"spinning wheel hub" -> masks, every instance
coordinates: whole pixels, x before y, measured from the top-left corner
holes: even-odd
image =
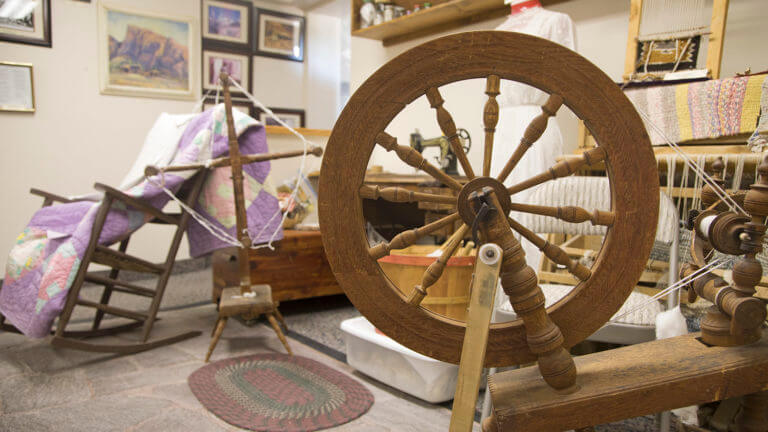
[[[473,225],[476,215],[471,205],[470,195],[474,192],[479,192],[485,187],[490,187],[493,191],[500,203],[504,214],[508,214],[511,209],[511,202],[509,193],[504,185],[496,179],[489,177],[476,177],[464,185],[458,196],[457,203],[457,208],[462,221],[469,226]]]

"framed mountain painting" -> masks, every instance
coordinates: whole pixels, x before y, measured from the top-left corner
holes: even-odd
[[[100,92],[105,94],[183,99],[193,99],[199,86],[200,54],[198,28],[194,19],[163,16],[152,13],[124,10],[101,3],[99,9],[99,44]]]

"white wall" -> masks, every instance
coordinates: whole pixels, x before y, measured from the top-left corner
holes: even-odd
[[[312,12],[306,14],[299,8],[262,1],[254,0],[254,5],[259,8],[272,10],[306,17],[306,29],[305,62],[298,62],[259,56],[253,56],[252,87],[252,94],[269,107],[306,109],[306,124],[307,128],[331,129],[336,117],[337,96],[340,77],[340,43],[341,21],[338,17]]]
[[[34,114],[0,113],[0,129],[2,133],[0,152],[0,182],[3,186],[0,220],[0,254],[3,265],[15,238],[33,213],[41,204],[41,200],[28,194],[29,187],[35,187],[66,196],[93,192],[92,185],[96,181],[112,185],[118,184],[130,167],[142,145],[147,132],[160,112],[183,113],[192,110],[193,101],[100,95],[99,90],[97,31],[97,3],[55,0],[51,2],[53,48],[0,42],[0,58],[9,61],[32,63],[34,67],[34,79],[37,110]],[[110,4],[135,10],[145,10],[175,16],[189,16],[199,20],[200,8],[198,3],[187,0],[112,0]],[[165,258],[157,246],[151,248],[151,243],[168,244],[171,234],[169,230],[158,227],[141,233],[133,243],[150,243],[142,252],[152,260],[160,261]],[[188,255],[185,244],[179,256]]]
[[[73,195],[92,192],[92,185],[96,181],[112,185],[118,184],[133,162],[150,127],[160,112],[183,113],[191,111],[195,102],[160,99],[103,95],[99,93],[97,62],[98,51],[97,0],[88,3],[66,0],[51,0],[53,48],[0,42],[0,60],[33,64],[37,111],[33,114],[0,113],[0,182],[3,186],[0,217],[0,262],[5,268],[7,253],[35,210],[40,206],[41,200],[28,194],[29,187],[34,187],[64,195]],[[320,17],[316,21],[324,27],[315,28],[314,17],[308,16],[307,60],[303,63],[262,57],[253,57],[253,94],[269,106],[306,108],[310,127],[331,128],[334,117],[324,110],[325,105],[335,108],[334,102],[326,103],[328,88],[334,86],[333,74],[324,71],[325,65],[339,65],[323,37],[338,40],[332,19]],[[139,11],[149,11],[174,16],[188,16],[200,20],[200,4],[198,0],[110,0],[109,4]],[[149,227],[138,232],[128,250],[153,261],[161,261],[172,232],[164,227]],[[295,175],[297,162],[281,161],[274,164],[273,173],[276,183]],[[271,151],[283,151],[299,147],[297,141],[289,137],[269,136]],[[301,14],[298,10],[281,8],[273,3],[262,3],[262,7]],[[177,257],[181,259],[189,257],[185,241]],[[311,73],[323,72],[315,84]],[[326,33],[325,26],[333,30]]]
[[[599,67],[614,80],[620,81],[623,70],[629,14],[629,0],[572,0],[553,5],[548,9],[568,14],[574,20],[577,43],[577,51]],[[731,76],[750,67],[755,71],[768,70],[768,59],[764,41],[768,39],[768,27],[764,24],[768,18],[768,11],[764,0],[731,0],[727,24],[721,77]],[[380,42],[356,37],[352,37],[352,50],[351,83],[353,91],[382,65],[404,51],[434,38],[461,31],[492,30],[505,20],[500,18],[384,48]],[[481,166],[483,132],[480,115],[485,99],[483,83],[475,81],[442,89],[446,107],[454,116],[458,126],[467,128],[476,142],[468,157],[475,167]],[[407,144],[410,133],[417,127],[425,137],[437,136],[440,132],[432,112],[423,97],[418,99],[399,115],[387,129],[389,133],[397,136],[401,143]],[[569,148],[575,148],[577,140],[577,120],[569,111],[562,109],[558,116],[561,131]],[[400,162],[396,157],[377,148],[371,160],[371,164],[383,165],[385,170],[396,172],[409,173],[414,171]],[[711,0],[707,6],[711,11]]]

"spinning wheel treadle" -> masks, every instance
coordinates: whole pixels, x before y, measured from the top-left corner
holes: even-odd
[[[460,219],[465,224],[459,230],[466,232],[472,209],[467,202],[478,190],[489,190],[506,215],[509,209],[556,217],[567,221],[600,224],[609,227],[603,246],[591,270],[577,264],[556,246],[550,244],[514,220],[485,232],[486,242],[503,243],[512,229],[533,242],[551,260],[564,265],[582,281],[562,300],[548,309],[547,314],[562,333],[557,345],[572,346],[598,329],[621,307],[642,272],[653,242],[658,212],[658,180],[655,161],[645,129],[636,112],[619,88],[596,67],[573,51],[542,39],[517,33],[485,31],[458,34],[434,40],[406,52],[383,66],[357,90],[340,116],[327,145],[320,182],[319,212],[325,250],[338,281],[357,308],[377,327],[407,347],[440,360],[458,363],[466,323],[450,319],[418,306],[418,290],[426,290],[440,275],[445,261],[459,241],[451,242],[443,257],[430,266],[420,287],[394,287],[375,261],[394,249],[406,247],[434,230]],[[409,103],[425,94],[443,132],[455,146],[460,146],[454,122],[439,91],[439,87],[454,82],[478,78],[486,80],[488,100],[480,117],[485,127],[485,145],[482,171],[474,171],[463,152],[455,151],[470,182],[464,186],[435,168],[409,147],[398,145],[397,140],[384,131],[394,117]],[[362,199],[375,197],[392,201],[437,201],[445,198],[387,188],[374,190],[362,186],[368,161],[376,144],[396,154],[405,164],[422,170],[456,192],[458,213],[423,227],[398,234],[389,243],[370,247],[365,236]],[[579,157],[565,159],[539,175],[507,188],[500,186],[530,146],[534,145],[562,104],[568,106],[586,125],[601,145]],[[550,95],[539,116],[532,121],[519,144],[513,154],[500,173],[490,173],[495,127],[500,118],[496,98],[501,80],[513,80],[536,87]],[[582,166],[604,161],[611,184],[612,209],[532,206],[514,200],[516,193],[556,178],[571,175]],[[518,320],[491,326],[485,362],[488,366],[518,364],[536,359],[529,342],[540,356],[543,351],[535,346],[536,338],[549,335],[531,334],[536,325]],[[529,284],[531,271],[516,266],[501,281]],[[514,261],[505,250],[504,260]],[[540,292],[534,284],[530,293]]]

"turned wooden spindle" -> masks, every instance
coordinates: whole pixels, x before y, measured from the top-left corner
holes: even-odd
[[[444,101],[437,87],[431,87],[426,92],[426,96],[432,108],[436,110],[437,121],[444,135],[450,142],[453,150],[463,169],[466,176],[470,179],[475,177],[474,171],[469,161],[457,134],[455,123],[450,113],[443,107]]]
[[[600,210],[595,210],[591,213],[587,210],[580,207],[574,206],[551,207],[547,206],[532,205],[516,203],[512,203],[510,207],[510,211],[515,211],[553,217],[571,223],[580,223],[589,221],[593,225],[612,226],[615,216],[613,212]]]
[[[359,189],[360,197],[368,199],[377,199],[381,198],[391,202],[428,202],[450,204],[456,204],[456,197],[447,195],[439,195],[412,191],[403,187],[396,186],[392,187],[385,187],[364,185]]]
[[[722,346],[730,346],[741,345],[754,342],[760,338],[761,327],[766,317],[766,309],[763,301],[755,297],[745,296],[734,289],[723,279],[711,273],[705,273],[688,285],[692,292],[713,303],[715,310],[710,310],[701,324],[702,330],[702,338],[707,344]],[[682,277],[689,277],[700,268],[691,264],[686,264],[682,270]],[[695,301],[695,296],[689,296],[690,299]]]
[[[502,287],[508,296],[515,312],[523,321],[526,333],[526,338],[529,348],[537,357],[537,361],[540,372],[545,381],[552,387],[559,390],[575,390],[576,369],[573,359],[563,346],[564,338],[560,330],[549,317],[545,308],[545,297],[539,285],[536,273],[525,261],[525,254],[519,241],[515,238],[503,213],[497,211],[489,213],[489,219],[480,225],[483,238],[500,246],[504,252],[500,276]],[[487,187],[482,190],[490,199],[494,207],[498,209],[502,208],[491,188]]]
[[[499,106],[496,98],[500,93],[500,78],[496,75],[488,75],[486,82],[486,87],[485,94],[489,97],[484,107],[483,118],[485,134],[485,141],[483,167],[482,176],[490,176],[495,131],[499,118]]]
[[[146,166],[144,171],[145,176],[149,177],[160,174],[162,172],[171,172],[195,170],[206,168],[215,168],[229,166],[231,165],[231,159],[228,156],[209,160],[205,163],[199,163],[175,165],[164,167],[160,167],[153,165]],[[240,160],[242,165],[258,162],[301,156],[304,154],[304,150],[275,153],[241,155]],[[315,146],[307,149],[307,155],[322,156],[323,150],[321,147]]]
[[[433,165],[426,161],[420,153],[411,147],[399,145],[396,138],[384,132],[380,132],[376,138],[376,143],[380,145],[388,151],[394,151],[399,158],[408,165],[421,170],[427,173],[450,188],[457,190],[461,190],[462,186],[460,183]]]
[[[243,172],[238,140],[233,120],[231,96],[229,89],[229,75],[222,71],[219,76],[222,86],[225,105],[229,152],[236,217],[236,227],[238,240],[242,243],[242,247],[238,248],[238,262],[240,281],[240,288],[242,293],[250,292],[251,286],[249,256],[248,252],[251,244],[251,239],[247,232],[247,217],[244,199]]]
[[[591,275],[591,270],[577,261],[571,259],[565,251],[558,246],[543,239],[530,230],[511,218],[508,218],[508,222],[511,228],[519,233],[538,248],[546,257],[555,263],[566,267],[567,270],[581,281],[586,281]]]
[[[392,238],[390,242],[386,242],[380,243],[373,247],[369,248],[369,255],[376,260],[389,254],[392,249],[402,249],[412,245],[420,238],[446,226],[453,224],[460,218],[459,213],[455,213],[418,228],[402,232]]]
[[[714,191],[711,185],[705,183],[700,193],[702,208],[705,209],[709,207],[719,200],[718,196]],[[725,166],[722,157],[718,157],[713,163],[711,176],[713,181],[722,189],[724,189],[724,180],[721,174]]]
[[[419,305],[426,295],[428,288],[436,283],[442,275],[448,261],[460,244],[467,232],[469,227],[464,223],[448,240],[444,246],[440,257],[427,268],[423,276],[422,283],[414,287],[407,300],[410,305]]]
[[[543,112],[533,119],[527,127],[517,147],[497,178],[501,182],[503,183],[531,146],[538,141],[546,129],[550,117],[554,116],[562,105],[564,101],[562,97],[556,94],[552,94],[541,108]]]
[[[740,410],[735,419],[734,432],[764,432],[768,430],[768,391],[763,391],[743,396],[740,405]]]
[[[514,194],[538,185],[547,181],[568,176],[574,173],[584,166],[591,166],[604,160],[608,155],[602,147],[595,147],[583,153],[580,157],[574,158],[568,158],[555,164],[546,171],[508,188],[510,195]]]

